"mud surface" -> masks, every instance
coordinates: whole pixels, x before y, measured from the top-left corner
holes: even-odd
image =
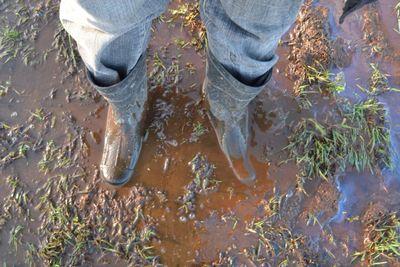
[[[107,103],[87,85],[83,66],[72,40],[61,30],[57,17],[57,1],[7,1],[0,1],[2,43],[0,47],[0,249],[0,262],[5,266],[131,266],[157,265],[178,266],[334,266],[365,266],[374,263],[373,244],[386,242],[399,243],[400,181],[400,91],[395,89],[400,87],[400,35],[396,10],[397,0],[386,0],[363,9],[348,17],[343,25],[336,24],[342,7],[341,1],[326,1],[305,5],[295,25],[283,38],[278,50],[280,60],[274,71],[273,79],[252,104],[251,157],[257,172],[257,181],[251,186],[244,185],[236,180],[221,152],[205,112],[201,91],[205,65],[204,30],[199,22],[196,4],[190,1],[173,1],[168,11],[153,23],[153,35],[148,53],[148,65],[150,97],[146,128],[146,139],[134,178],[127,186],[117,189],[109,187],[100,181],[98,167],[100,161],[107,108]],[[335,164],[319,166],[327,172],[312,177],[303,171],[308,169],[296,156],[288,147],[302,120],[317,121],[331,132],[339,127],[344,117],[338,103],[352,106],[370,99],[379,101],[384,117],[374,118],[367,114],[367,123],[373,121],[387,145],[366,140],[370,162],[364,169],[356,160],[335,159]],[[389,266],[400,264],[395,254],[386,249],[378,260]],[[388,229],[394,238],[380,238],[376,228]]]

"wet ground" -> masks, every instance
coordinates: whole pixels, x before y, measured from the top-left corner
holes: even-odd
[[[205,60],[202,37],[195,4],[189,1],[174,1],[163,17],[153,23],[153,36],[148,53],[150,95],[145,144],[132,182],[120,189],[110,188],[99,180],[98,165],[101,155],[107,105],[86,83],[83,66],[73,48],[73,43],[58,27],[56,2],[0,1],[2,36],[0,74],[0,261],[5,266],[137,266],[152,265],[183,266],[334,266],[366,266],[378,261],[389,266],[399,265],[399,259],[390,249],[380,250],[380,258],[372,259],[375,254],[360,255],[378,240],[371,230],[376,224],[381,229],[394,229],[393,246],[400,243],[398,213],[400,209],[400,104],[400,59],[400,34],[395,0],[386,0],[362,10],[349,17],[343,25],[336,24],[342,7],[341,1],[326,1],[306,5],[290,32],[282,38],[278,51],[280,57],[271,82],[252,104],[251,157],[257,171],[257,181],[252,185],[243,185],[235,179],[219,147],[206,115],[201,94]],[[376,145],[367,152],[373,164],[364,170],[348,163],[342,170],[335,165],[330,166],[325,174],[314,177],[304,175],[304,162],[296,161],[293,153],[287,147],[296,134],[296,125],[306,119],[312,119],[329,126],[338,124],[337,104],[347,99],[350,106],[372,98],[380,102],[385,112],[382,128],[389,137],[386,144]],[[329,93],[314,88],[331,85],[325,82],[310,86],[311,93],[302,93],[301,85],[311,76],[308,66],[323,66],[331,80],[344,87]],[[371,62],[385,76],[377,81],[386,83],[372,88],[371,81],[374,71]],[[390,154],[392,168],[381,162],[384,153]],[[368,149],[375,139],[371,139],[366,141]],[[329,161],[341,162],[339,156]],[[362,146],[355,141],[356,151]]]

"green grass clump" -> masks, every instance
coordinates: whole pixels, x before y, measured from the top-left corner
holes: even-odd
[[[295,160],[300,169],[300,179],[320,177],[326,180],[330,178],[338,171],[344,171],[348,167],[354,167],[358,172],[368,169],[374,174],[375,167],[391,167],[390,146],[390,137],[389,130],[385,126],[384,108],[377,100],[372,98],[364,102],[354,105],[346,104],[341,108],[342,122],[331,125],[319,122],[314,119],[302,119],[295,128],[294,134],[289,137],[289,145],[285,148],[289,151],[291,159]]]
[[[358,86],[361,90],[371,96],[377,96],[390,91],[395,92],[400,92],[400,89],[391,87],[388,79],[389,75],[382,73],[377,64],[370,64],[371,71],[371,75],[369,81],[369,85],[368,89],[365,88],[359,85]]]
[[[362,261],[367,261],[369,266],[389,264],[389,261],[397,261],[399,264],[400,254],[400,219],[395,212],[374,218],[369,221],[365,232],[364,245],[364,250],[353,254],[353,261],[358,259]]]
[[[305,108],[310,108],[312,105],[312,98],[309,98],[313,95],[319,94],[326,95],[331,95],[335,93],[339,93],[345,90],[344,74],[340,73],[336,75],[330,72],[330,70],[323,67],[320,63],[316,62],[316,67],[310,66],[305,66],[305,75],[303,83],[299,86],[296,92],[299,98],[301,106]]]
[[[9,80],[2,82],[0,82],[0,97],[1,97],[5,96],[8,92],[11,86],[11,81],[9,78]]]
[[[16,225],[18,226],[14,227],[11,229],[8,243],[15,253],[16,251],[17,253],[18,245],[22,244],[21,243],[21,237],[24,227],[20,225]]]
[[[207,128],[200,122],[196,122],[193,126],[192,132],[190,138],[189,137],[189,142],[193,143],[198,141],[200,138],[202,136],[207,133]]]
[[[19,52],[19,43],[22,39],[22,33],[15,28],[12,28],[8,26],[7,26],[3,28],[0,28],[0,60],[4,60],[5,64],[6,63],[17,56]]]
[[[332,93],[337,92],[341,92],[345,90],[345,86],[340,84],[335,81],[336,76],[327,69],[325,69],[321,66],[319,70],[316,68],[311,66],[307,66],[306,69],[307,70],[306,77],[307,83],[300,86],[301,93],[305,93],[309,92],[309,88],[312,86],[316,87],[320,92],[328,92]]]
[[[71,213],[66,205],[60,206],[62,207],[53,208],[49,216],[47,224],[45,226],[45,230],[48,234],[39,251],[40,257],[46,261],[49,265],[53,266],[56,264],[61,262],[61,257],[68,247],[69,255],[69,264],[74,265],[82,254],[82,250],[86,248],[89,240],[90,232],[88,226],[75,214]]]

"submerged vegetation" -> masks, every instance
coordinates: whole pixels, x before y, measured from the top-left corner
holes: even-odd
[[[185,191],[184,195],[178,197],[177,201],[180,205],[178,209],[179,211],[180,221],[186,222],[188,218],[193,220],[195,218],[197,195],[201,194],[206,196],[208,193],[217,191],[219,186],[219,181],[215,179],[215,174],[214,172],[216,167],[208,161],[207,157],[199,153],[188,163],[190,167],[193,177],[193,178],[185,187]]]
[[[207,128],[204,127],[202,123],[198,121],[193,125],[193,129],[191,135],[189,139],[189,142],[193,143],[198,141],[200,138],[202,136],[208,132]]]
[[[199,3],[198,2],[194,3],[186,3],[179,5],[177,9],[170,9],[171,18],[165,22],[169,23],[179,18],[182,20],[182,27],[185,27],[192,39],[188,42],[182,41],[177,40],[178,44],[183,48],[189,45],[194,47],[198,50],[205,48],[207,44],[206,34],[206,30],[204,25],[200,17]]]

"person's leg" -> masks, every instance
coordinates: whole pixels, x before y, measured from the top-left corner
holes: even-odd
[[[231,0],[202,0],[201,6],[202,16],[207,29],[208,42],[210,50],[221,64],[233,75],[241,81],[250,85],[272,68],[278,59],[275,53],[278,43],[283,34],[286,32],[295,20],[303,0]]]
[[[145,51],[147,47],[149,39],[151,23],[153,19],[159,16],[165,9],[170,0],[116,0],[110,1],[88,0],[62,0],[60,6],[60,19],[64,27],[77,43],[80,54],[87,68],[94,77],[95,82],[99,85],[108,86],[116,83],[124,78],[136,64],[140,57]]]
[[[170,0],[116,0],[110,1],[88,0],[62,0],[60,8],[60,19],[65,28],[77,42],[80,54],[89,72],[88,77],[94,87],[110,104],[108,112],[103,154],[100,169],[102,178],[109,183],[115,185],[121,185],[127,182],[131,178],[140,153],[142,142],[141,121],[147,96],[147,80],[146,76],[145,51],[149,41],[151,21],[163,12]]]
[[[253,180],[256,176],[249,160],[247,152],[248,128],[248,115],[247,106],[259,93],[270,77],[272,68],[278,59],[275,53],[279,40],[295,20],[303,0],[201,0],[201,14],[207,30],[208,44],[208,55],[206,75],[206,79],[203,87],[210,107],[210,117],[216,132],[220,144],[237,177],[243,181]]]

